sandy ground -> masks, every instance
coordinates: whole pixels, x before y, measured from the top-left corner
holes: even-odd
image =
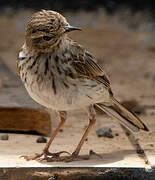
[[[99,62],[104,66],[106,71],[110,75],[112,89],[118,100],[130,102],[133,101],[137,104],[130,106],[139,112],[139,116],[147,125],[150,130],[148,134],[142,132],[137,135],[143,145],[144,148],[149,149],[154,149],[155,143],[155,126],[154,122],[155,114],[155,59],[155,34],[154,23],[143,16],[139,15],[135,17],[131,17],[130,14],[123,19],[120,14],[109,17],[103,11],[95,13],[88,13],[81,12],[76,14],[66,13],[69,21],[73,25],[77,25],[82,27],[83,31],[73,33],[69,35],[84,46],[97,57]],[[27,11],[15,13],[12,18],[11,15],[5,15],[0,17],[0,22],[1,26],[0,31],[0,37],[1,41],[0,46],[0,56],[4,59],[11,69],[15,72],[16,57],[21,46],[24,40],[24,30],[27,19],[31,14],[33,12]],[[102,138],[97,138],[95,131],[91,132],[87,142],[81,153],[88,153],[88,149],[98,150],[98,153],[107,153],[118,152],[125,151],[128,143],[126,138],[123,134],[118,124],[112,122],[107,116],[103,115],[103,118],[99,117],[95,127],[95,130],[106,125],[112,127],[113,133],[117,133],[120,135],[112,139]],[[76,144],[80,136],[77,139],[76,133],[82,134],[84,128],[88,124],[86,114],[73,112],[71,113],[75,114],[75,118],[70,118],[64,127],[64,131],[58,135],[58,143],[65,135],[67,140],[62,141],[70,144],[70,151],[74,150]],[[73,136],[76,142],[70,142]],[[57,122],[53,120],[54,127],[57,123]],[[54,150],[58,150],[56,145]],[[135,23],[138,23],[135,28]],[[111,148],[111,143],[114,148]]]

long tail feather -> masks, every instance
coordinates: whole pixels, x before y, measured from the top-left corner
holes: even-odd
[[[109,106],[102,104],[96,104],[96,106],[97,106],[106,113],[113,118],[119,121],[119,123],[123,124],[124,125],[131,130],[135,132],[138,132],[140,128],[141,129],[147,131],[149,131],[145,124],[141,121],[138,117],[128,110],[122,105],[113,97],[111,97],[112,102],[113,102],[111,106]]]

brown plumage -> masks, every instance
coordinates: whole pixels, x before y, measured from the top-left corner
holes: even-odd
[[[69,153],[65,151],[57,153],[49,153],[49,147],[57,133],[64,123],[67,115],[66,111],[83,108],[87,110],[89,115],[89,124],[82,138],[74,152],[67,158],[67,160],[79,159],[78,155],[83,144],[91,128],[95,122],[95,113],[94,106],[97,106],[119,122],[135,132],[141,129],[147,131],[149,130],[140,119],[124,107],[114,98],[110,85],[110,81],[103,68],[103,67],[96,62],[96,58],[92,55],[80,45],[67,37],[67,33],[74,30],[80,30],[79,28],[71,26],[69,24],[63,16],[56,12],[43,10],[31,16],[26,29],[26,40],[19,54],[19,57],[17,63],[17,68],[20,76],[28,92],[33,99],[44,106],[58,111],[61,122],[55,131],[41,154],[34,157],[24,157],[28,160],[35,159],[39,157],[44,156],[45,159],[51,157],[51,160],[61,161],[66,160],[64,157],[60,157],[61,153]]]

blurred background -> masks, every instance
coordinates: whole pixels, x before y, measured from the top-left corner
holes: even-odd
[[[18,52],[24,41],[25,26],[29,17],[36,11],[43,9],[51,9],[62,13],[66,17],[70,24],[81,27],[84,31],[71,33],[70,36],[84,46],[88,50],[93,53],[104,66],[110,77],[115,94],[121,99],[125,98],[128,99],[143,97],[143,100],[140,98],[142,102],[150,100],[155,97],[155,93],[154,89],[155,85],[155,59],[154,61],[155,53],[155,2],[152,0],[129,0],[131,1],[123,0],[80,0],[76,1],[58,0],[33,1],[29,0],[24,1],[20,0],[7,0],[5,1],[0,1],[0,55],[13,72],[16,72],[16,59]]]

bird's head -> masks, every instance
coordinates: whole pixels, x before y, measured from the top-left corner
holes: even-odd
[[[80,28],[70,26],[66,19],[60,14],[54,11],[47,10],[43,10],[39,12],[38,12],[33,15],[32,16],[29,21],[26,28],[26,43],[27,47],[33,50],[39,51],[42,52],[50,52],[56,47],[59,45],[66,33],[76,30],[80,30]]]

